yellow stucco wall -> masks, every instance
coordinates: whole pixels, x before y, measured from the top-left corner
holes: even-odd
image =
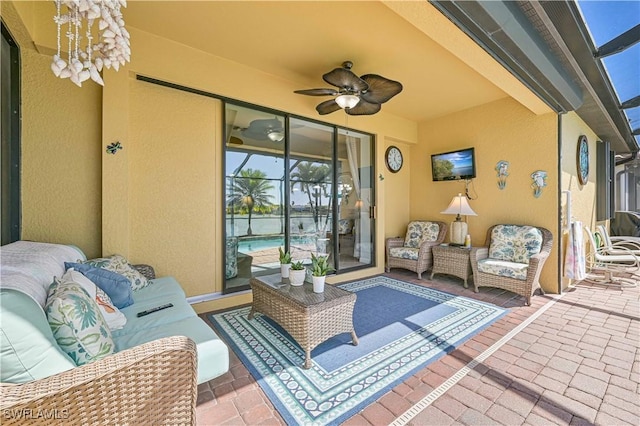
[[[411,148],[411,218],[441,220],[449,223],[454,220],[454,216],[440,214],[449,204],[454,195],[465,192],[465,183],[460,181],[432,182],[430,158],[432,154],[470,147],[475,147],[477,176],[469,186],[470,205],[477,215],[467,217],[472,245],[484,245],[487,229],[492,225],[502,223],[529,224],[545,227],[554,234],[554,248],[544,267],[540,282],[545,291],[554,293],[558,291],[558,270],[557,217],[558,203],[557,116],[553,113],[535,115],[512,99],[505,99],[419,124],[419,143]],[[547,184],[539,198],[535,198],[531,186],[532,180],[530,176],[536,169],[548,172]],[[501,160],[510,161],[509,175],[505,190],[500,190],[497,185],[495,166]]]
[[[2,2],[2,18],[20,47],[21,61],[21,95],[22,117],[21,153],[22,239],[78,245],[88,256],[98,256],[101,251],[101,167],[100,163],[101,141],[101,87],[94,84],[86,84],[81,88],[55,77],[50,69],[51,56],[39,54],[34,48],[29,35],[12,3]]]
[[[561,138],[562,142],[561,157],[561,189],[571,191],[571,212],[572,220],[582,221],[583,225],[593,230],[596,223],[596,167],[597,161],[596,157],[598,137],[575,112],[571,112],[561,116]],[[577,154],[578,138],[583,135],[587,137],[589,149],[589,175],[587,185],[582,185],[577,176]],[[566,224],[567,204],[567,198],[564,194],[561,199],[561,212],[564,224]],[[566,242],[567,232],[563,230],[563,253],[561,259],[564,259],[564,250]],[[563,289],[571,284],[571,280],[563,277],[562,281]]]

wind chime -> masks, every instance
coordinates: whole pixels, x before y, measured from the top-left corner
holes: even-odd
[[[57,13],[53,20],[57,25],[57,52],[52,61],[51,68],[56,77],[68,78],[78,86],[90,78],[103,87],[104,83],[100,74],[103,68],[113,68],[117,71],[120,66],[129,62],[131,53],[129,35],[122,16],[121,7],[126,7],[126,0],[55,0]],[[61,34],[65,25],[67,25],[66,35],[68,42],[68,59],[62,59],[61,42]],[[98,24],[98,42],[94,43],[93,23],[97,20]],[[86,31],[81,35],[82,26],[86,24]]]

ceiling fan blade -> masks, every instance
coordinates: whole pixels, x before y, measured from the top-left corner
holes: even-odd
[[[323,80],[328,83],[334,86],[346,89],[352,92],[361,92],[367,90],[369,86],[366,82],[357,76],[350,70],[343,68],[337,68],[323,75]]]
[[[321,115],[325,115],[337,111],[341,109],[339,105],[336,103],[334,99],[330,99],[332,100],[328,100],[321,103],[316,106],[316,111]]]
[[[261,132],[265,133],[269,130],[273,129],[276,130],[280,130],[284,128],[282,122],[275,118],[271,119],[256,119],[250,122],[249,126],[246,130],[253,132]]]
[[[295,90],[294,93],[312,96],[334,96],[338,94],[338,91],[334,89],[326,88],[319,88],[317,89],[316,89]]]
[[[373,115],[381,110],[381,105],[378,103],[371,103],[361,98],[359,103],[355,107],[351,108],[346,108],[345,112],[350,115]]]
[[[403,90],[403,85],[399,82],[391,80],[376,74],[366,74],[360,78],[369,85],[369,89],[365,92],[361,94],[361,98],[372,103],[385,103]]]

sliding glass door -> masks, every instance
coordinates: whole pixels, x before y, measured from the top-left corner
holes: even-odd
[[[279,273],[278,247],[289,250],[294,260],[310,263],[311,254],[327,256],[332,267],[337,273],[355,268],[371,266],[374,258],[374,234],[373,139],[371,135],[351,131],[327,124],[244,106],[227,103],[225,109],[226,134],[225,155],[225,293],[248,288],[249,277]]]

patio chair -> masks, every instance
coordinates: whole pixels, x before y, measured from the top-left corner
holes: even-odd
[[[637,287],[640,276],[640,257],[633,254],[629,249],[622,246],[616,247],[613,254],[609,251],[610,248],[597,242],[595,234],[585,227],[585,232],[587,233],[592,250],[586,257],[586,265],[589,271],[587,280],[601,284],[610,284],[618,286],[622,289],[627,288]]]
[[[636,256],[640,256],[640,237],[624,236],[611,236],[604,225],[598,225],[596,229],[602,240],[603,245],[602,246],[607,253],[612,255],[619,254],[625,255],[632,254]]]
[[[385,270],[389,273],[391,268],[403,268],[416,272],[420,280],[421,274],[432,267],[433,262],[432,251],[433,246],[441,244],[444,240],[447,233],[448,226],[445,222],[433,221],[411,221],[408,226],[405,238],[399,237],[387,238],[386,243],[386,250],[387,262]]]
[[[531,298],[537,289],[544,294],[539,282],[539,278],[544,264],[551,251],[553,239],[551,232],[544,228],[535,226],[498,224],[488,228],[485,247],[472,247],[470,255],[475,291],[478,292],[480,287],[492,287],[507,290],[525,297],[525,304],[530,305]]]

